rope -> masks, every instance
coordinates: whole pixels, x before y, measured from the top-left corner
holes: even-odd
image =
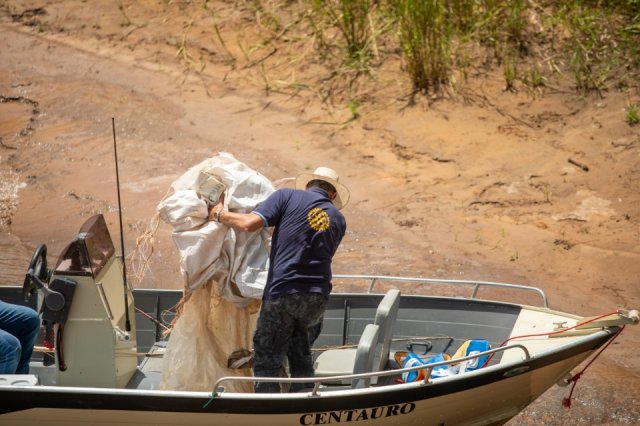
[[[154,238],[160,223],[160,216],[157,212],[149,221],[145,230],[141,235],[136,238],[136,246],[132,252],[128,256],[130,266],[130,270],[137,283],[141,283],[147,271],[150,271],[149,263],[154,253]]]
[[[553,335],[563,333],[598,320],[608,316],[617,314],[619,312],[615,311],[591,319],[587,321],[580,323],[568,328],[550,332],[535,334],[522,335],[518,336],[511,337],[503,341],[498,347],[503,347],[507,343],[512,340],[524,338],[535,337],[540,337]],[[490,361],[495,353],[492,353],[485,362],[482,366],[483,367],[487,366]]]
[[[212,391],[211,397],[203,407],[203,409],[208,407],[213,400],[218,397],[218,393],[216,391]]]
[[[165,333],[171,330],[170,329],[170,328],[165,325],[150,315],[139,308],[136,307],[135,310],[150,320],[163,328]]]
[[[574,382],[568,397],[563,398],[562,405],[567,408],[571,408],[571,399],[578,380],[579,380],[586,370],[619,335],[624,329],[626,325],[623,325],[616,333],[598,352],[586,365],[581,371],[573,376],[568,382]],[[591,319],[568,328],[551,332],[535,334],[531,334],[511,337],[502,342],[499,346],[500,347],[504,346],[509,341],[522,338],[548,336],[563,333],[611,315],[614,315],[618,313],[617,311],[608,313]],[[485,367],[493,357],[494,353],[492,353],[481,367]]]
[[[618,331],[598,352],[586,365],[581,371],[573,376],[569,381],[573,383],[568,397],[563,398],[562,404],[564,407],[571,408],[571,399],[578,380],[579,380],[586,370],[607,348],[621,333],[624,330],[625,326],[624,324]]]
[[[136,246],[127,257],[130,265],[130,270],[137,283],[140,284],[144,278],[147,271],[152,272],[149,266],[150,261],[154,253],[154,248],[155,236],[160,225],[160,214],[156,212],[149,220],[143,233],[136,238]],[[174,190],[170,187],[163,196],[160,202],[166,199]]]

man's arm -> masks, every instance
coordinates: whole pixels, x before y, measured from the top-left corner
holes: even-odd
[[[223,224],[231,227],[237,230],[247,232],[253,232],[258,230],[265,226],[265,223],[260,215],[253,213],[235,213],[224,209],[223,200],[213,206],[209,213],[209,220],[215,220],[217,215],[217,221]]]

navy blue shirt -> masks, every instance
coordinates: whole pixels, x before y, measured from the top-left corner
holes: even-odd
[[[272,238],[269,271],[263,299],[272,299],[285,295],[297,293],[321,293],[328,297],[332,287],[331,282],[332,275],[331,268],[332,259],[346,231],[346,222],[343,215],[332,203],[326,191],[315,186],[307,190],[281,189],[272,194],[253,211],[263,219],[267,227],[276,226]]]

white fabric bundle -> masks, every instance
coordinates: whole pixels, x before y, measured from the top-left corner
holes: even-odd
[[[239,305],[247,304],[251,299],[260,299],[266,283],[270,242],[270,234],[264,229],[252,233],[238,232],[219,223],[207,220],[208,212],[207,203],[198,197],[196,187],[201,170],[218,175],[226,186],[225,199],[225,207],[231,211],[240,212],[250,212],[274,191],[274,187],[268,179],[237,160],[230,153],[219,153],[217,156],[210,158],[191,168],[172,184],[173,193],[167,197],[159,204],[157,209],[162,220],[174,227],[173,238],[180,254],[180,264],[186,292],[190,292],[212,279],[218,283],[220,296]]]

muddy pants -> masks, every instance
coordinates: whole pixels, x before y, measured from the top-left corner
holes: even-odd
[[[261,308],[253,341],[254,347],[254,376],[259,377],[278,377],[285,355],[288,359],[291,377],[313,377],[314,373],[311,351],[311,346],[320,333],[323,317],[328,301],[322,294],[310,293],[298,293],[271,300],[264,300]],[[280,384],[271,382],[256,383],[255,392],[280,392]],[[295,391],[306,386],[292,384],[291,389]]]

